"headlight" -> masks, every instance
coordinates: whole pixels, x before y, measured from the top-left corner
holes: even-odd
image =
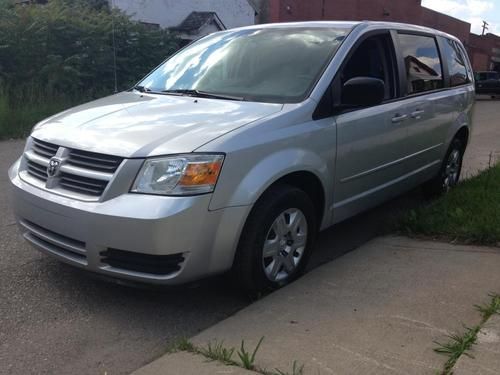
[[[208,193],[213,191],[222,167],[224,156],[219,154],[188,154],[175,156],[147,159],[144,163],[131,189],[131,192],[166,195],[184,195]]]

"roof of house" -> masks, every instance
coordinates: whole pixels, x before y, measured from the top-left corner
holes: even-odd
[[[192,11],[177,27],[173,28],[178,31],[189,32],[197,31],[203,26],[211,22],[215,22],[221,30],[227,29],[215,12],[204,12]]]

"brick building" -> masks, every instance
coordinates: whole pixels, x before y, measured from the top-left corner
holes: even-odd
[[[495,70],[500,72],[500,37],[496,35],[488,33],[487,35],[481,36],[474,34],[470,34],[469,41],[467,46],[468,52],[473,64],[475,70]]]
[[[259,3],[260,13],[260,22],[279,22],[321,20],[369,20],[403,22],[422,25],[443,31],[456,36],[463,42],[468,51],[475,70],[481,70],[500,69],[500,37],[491,34],[480,36],[470,33],[471,24],[421,6],[421,0],[289,0],[254,0]]]

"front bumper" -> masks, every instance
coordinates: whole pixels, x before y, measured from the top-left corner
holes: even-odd
[[[19,161],[9,169],[9,177],[13,186],[13,206],[24,238],[41,251],[71,265],[101,274],[135,281],[169,285],[180,284],[213,274],[224,272],[231,267],[239,236],[249,210],[249,206],[228,208],[212,211],[208,210],[211,194],[187,197],[173,197],[136,194],[124,194],[104,202],[84,202],[56,195],[33,186],[21,180],[18,175]],[[110,260],[110,255],[122,257]],[[140,263],[148,267],[137,267]],[[160,264],[166,267],[155,267]]]

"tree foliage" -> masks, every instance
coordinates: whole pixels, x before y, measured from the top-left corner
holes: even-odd
[[[70,96],[91,98],[114,91],[114,81],[113,24],[114,28],[118,89],[125,89],[138,80],[177,49],[177,41],[174,35],[165,30],[160,29],[154,30],[132,20],[126,15],[118,10],[103,6],[104,1],[58,0],[50,0],[46,5],[15,5],[12,0],[0,0],[0,87],[12,103],[16,98],[24,100],[39,97]]]

